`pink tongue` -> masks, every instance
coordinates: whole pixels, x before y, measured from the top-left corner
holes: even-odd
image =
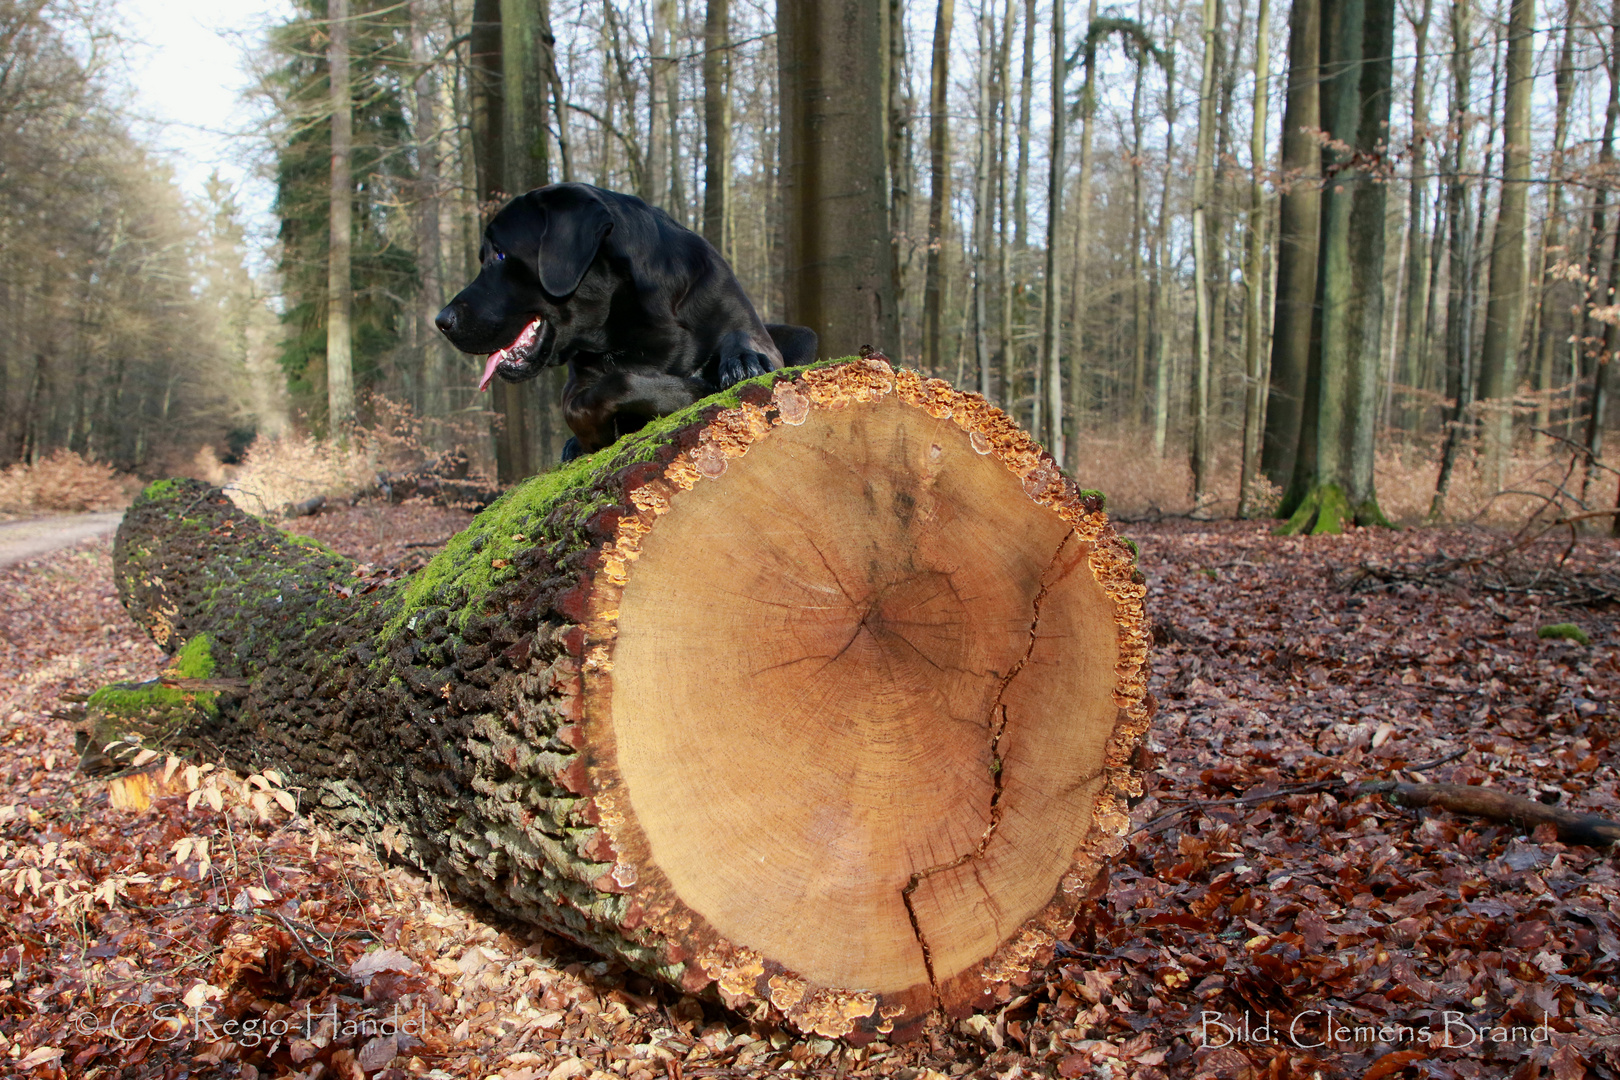
[[[486,391],[495,376],[499,364],[505,357],[505,349],[492,354],[488,357],[485,369],[479,387],[480,392]]]

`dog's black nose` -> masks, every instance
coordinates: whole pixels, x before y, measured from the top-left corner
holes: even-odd
[[[435,319],[435,324],[444,334],[451,334],[455,328],[457,320],[457,314],[453,305],[446,305],[438,314]]]

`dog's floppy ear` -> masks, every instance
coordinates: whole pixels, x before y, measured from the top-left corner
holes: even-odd
[[[612,215],[595,193],[576,185],[556,185],[531,192],[525,197],[536,209],[541,228],[534,257],[537,273],[545,292],[560,299],[572,295],[595,259],[602,241],[613,227]]]

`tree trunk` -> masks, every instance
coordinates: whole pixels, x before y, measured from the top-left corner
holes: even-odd
[[[897,309],[894,297],[885,162],[883,73],[885,0],[780,0],[778,11],[778,53],[781,93],[781,170],[784,212],[786,319],[818,331],[822,355],[845,355],[865,344],[883,348],[898,339]]]
[[[1129,427],[1138,427],[1143,420],[1148,324],[1148,283],[1144,269],[1143,251],[1145,205],[1144,190],[1144,123],[1142,104],[1148,59],[1145,54],[1137,53],[1131,107],[1132,146],[1130,159],[1132,200],[1131,237],[1131,290],[1133,305],[1133,356]],[[1138,0],[1138,21],[1145,26],[1143,4]]]
[[[734,259],[725,237],[726,204],[729,198],[730,176],[730,60],[728,0],[707,0],[702,73],[704,92],[705,152],[705,173],[702,234],[729,260]]]
[[[887,0],[888,125],[886,154],[889,172],[889,212],[892,290],[896,305],[896,346],[900,355],[904,355],[903,326],[898,307],[906,302],[908,270],[914,247],[911,236],[913,171],[911,135],[912,105],[908,82],[904,0]]]
[[[1321,176],[1321,145],[1315,133],[1321,127],[1320,90],[1321,0],[1294,0],[1290,12],[1288,84],[1283,119],[1281,169],[1283,178],[1276,245],[1277,284],[1273,302],[1272,347],[1261,468],[1274,485],[1288,487],[1295,472],[1308,383],[1320,232]]]
[[[1011,67],[1011,39],[1017,23],[1017,0],[1006,0],[997,65],[997,139],[995,188],[997,193],[996,217],[999,227],[997,251],[999,299],[999,399],[1001,406],[1011,411],[1014,399],[1014,298],[1016,290],[1012,260],[1013,234],[1008,222],[1009,206],[1008,200],[1011,123],[1010,79]]]
[[[1569,310],[1576,304],[1565,280],[1552,278],[1555,251],[1559,262],[1567,262],[1570,254],[1564,250],[1563,236],[1565,157],[1569,127],[1569,110],[1575,86],[1574,56],[1580,0],[1566,0],[1563,39],[1555,72],[1555,123],[1551,166],[1552,182],[1548,195],[1546,223],[1542,236],[1539,269],[1540,292],[1536,308],[1535,327],[1530,338],[1536,351],[1538,400],[1536,421],[1538,446],[1545,446],[1551,422],[1551,392],[1557,384],[1556,358],[1574,333]]]
[[[669,138],[669,125],[672,103],[667,94],[669,83],[668,70],[674,66],[670,39],[674,12],[673,0],[651,0],[651,35],[649,43],[647,167],[641,197],[651,205],[677,212],[675,208],[669,206],[672,148]]]
[[[1415,55],[1411,112],[1411,172],[1408,211],[1409,229],[1405,313],[1402,350],[1404,383],[1411,389],[1421,388],[1428,345],[1428,313],[1431,265],[1425,220],[1427,205],[1427,152],[1429,137],[1429,112],[1426,58],[1428,34],[1432,19],[1434,0],[1423,0],[1421,15],[1413,24]]]
[[[514,197],[551,182],[548,127],[550,68],[547,40],[551,38],[548,0],[500,0],[500,27],[502,86],[503,184],[506,195]]]
[[[351,321],[353,297],[351,271],[353,190],[352,173],[353,136],[350,73],[350,18],[348,0],[335,0],[330,4],[328,58],[331,124],[331,148],[327,309],[327,386],[329,431],[335,436],[344,437],[356,417],[352,362],[352,334]]]
[[[994,9],[987,1],[982,7],[977,23],[978,41],[977,103],[979,118],[977,137],[977,176],[974,190],[973,287],[973,303],[977,391],[987,400],[991,398],[991,359],[989,347],[988,296],[989,249],[993,238],[994,206],[992,200],[992,175],[998,167],[994,159],[994,114],[991,87],[995,51],[994,34]]]
[[[1036,0],[1024,0],[1022,54],[1017,127],[1017,163],[1012,195],[1014,244],[1016,256],[1014,273],[1018,286],[1019,310],[1027,323],[1034,292],[1029,283],[1028,240],[1028,200],[1031,123],[1036,37]],[[1040,368],[1041,358],[1037,349],[1026,345],[1018,351],[1029,359],[1030,389],[1030,430],[1038,434],[1041,391]],[[1015,392],[1009,387],[1009,407]]]
[[[1591,385],[1584,436],[1586,465],[1581,486],[1581,501],[1586,504],[1597,475],[1597,463],[1600,456],[1607,391],[1607,373],[1611,364],[1614,326],[1590,319],[1592,325],[1586,336],[1596,344],[1587,346],[1594,359],[1590,369]],[[1607,59],[1609,94],[1598,169],[1600,175],[1611,176],[1615,161],[1614,138],[1620,111],[1620,0],[1614,0],[1611,9],[1611,37]],[[1608,192],[1607,185],[1599,185],[1592,214],[1590,271],[1587,280],[1595,282],[1606,231],[1605,210]],[[1612,291],[1616,277],[1615,263],[1620,263],[1620,246],[1612,251],[1608,279]],[[1595,301],[1588,299],[1588,308],[1604,306],[1616,294],[1601,289]],[[1620,230],[1616,230],[1615,244],[1620,245]]]
[[[1063,399],[1061,381],[1062,358],[1061,273],[1058,249],[1061,236],[1063,189],[1066,173],[1065,147],[1068,109],[1065,88],[1069,68],[1066,53],[1063,1],[1053,4],[1051,34],[1051,118],[1052,127],[1049,166],[1042,359],[1046,376],[1046,441],[1057,460],[1064,461]]]
[[[506,196],[514,197],[551,182],[547,119],[550,91],[549,0],[500,0],[500,22],[502,101],[502,188]],[[544,470],[551,462],[551,429],[557,391],[549,372],[534,382],[517,384],[496,380],[493,384],[495,410],[503,422],[497,441],[498,469],[502,483],[511,483]]]
[[[1081,123],[1076,200],[1074,279],[1070,291],[1072,311],[1072,346],[1068,358],[1069,411],[1074,430],[1074,438],[1068,442],[1065,463],[1072,471],[1078,468],[1080,418],[1086,409],[1083,352],[1088,261],[1091,232],[1090,214],[1092,201],[1093,154],[1095,107],[1093,83],[1096,51],[1107,32],[1099,29],[1097,0],[1089,0],[1087,28],[1083,39],[1084,75],[1079,104]]]
[[[1387,133],[1392,72],[1394,0],[1335,0],[1323,4],[1324,118],[1335,146],[1331,151],[1332,186],[1324,193],[1319,263],[1320,331],[1313,334],[1319,378],[1314,398],[1307,386],[1305,433],[1314,426],[1315,461],[1302,454],[1290,489],[1301,494],[1283,533],[1339,533],[1346,524],[1387,524],[1374,494],[1373,465],[1384,285],[1385,210],[1383,177],[1359,162],[1375,158]]]
[[[1251,137],[1251,177],[1249,218],[1246,231],[1244,351],[1245,380],[1243,437],[1239,497],[1239,517],[1250,517],[1254,512],[1252,487],[1258,478],[1266,376],[1263,367],[1263,335],[1265,196],[1264,186],[1269,70],[1270,0],[1260,0],[1257,17]]]
[[[411,57],[417,72],[414,84],[416,139],[418,159],[417,252],[424,302],[416,318],[425,342],[422,352],[423,409],[430,422],[434,447],[443,450],[440,423],[450,410],[447,394],[450,360],[447,343],[433,324],[434,313],[443,303],[441,215],[440,136],[437,117],[437,87],[427,50],[424,25],[427,17],[420,0],[411,5]]]
[[[1474,381],[1471,349],[1473,301],[1476,258],[1472,249],[1472,212],[1465,174],[1468,162],[1469,117],[1468,112],[1473,61],[1471,39],[1472,25],[1471,0],[1453,0],[1450,16],[1452,86],[1451,125],[1454,148],[1447,172],[1448,270],[1448,300],[1445,347],[1446,369],[1446,394],[1450,401],[1435,493],[1428,516],[1435,521],[1443,516],[1456,456],[1472,404]]]
[[[1208,218],[1213,191],[1213,151],[1216,117],[1217,0],[1204,0],[1201,30],[1203,46],[1199,123],[1196,139],[1192,220],[1191,226],[1194,257],[1195,349],[1194,422],[1191,459],[1195,515],[1203,510],[1209,494],[1212,442],[1209,426],[1210,384],[1213,342],[1211,330],[1210,263]]]
[[[949,179],[948,144],[949,133],[948,98],[949,70],[949,48],[955,0],[937,0],[930,81],[930,191],[925,269],[922,365],[931,375],[940,373],[942,360],[942,313],[943,287],[941,263],[943,255]]]
[[[1176,121],[1179,111],[1176,98],[1175,69],[1172,53],[1164,66],[1165,84],[1164,112],[1166,124],[1165,158],[1154,245],[1153,278],[1150,300],[1152,308],[1151,319],[1156,339],[1154,420],[1154,452],[1162,461],[1167,448],[1171,385],[1170,373],[1174,331],[1173,304],[1169,282],[1171,275],[1169,255],[1169,200],[1175,168],[1176,142]],[[1166,40],[1174,41],[1174,31],[1164,34]],[[1311,0],[1297,0],[1302,4]]]
[[[1511,0],[1505,70],[1503,176],[1491,261],[1481,363],[1481,394],[1484,402],[1485,478],[1488,488],[1498,490],[1505,485],[1512,444],[1512,402],[1517,384],[1518,357],[1527,290],[1527,204],[1530,173],[1530,112],[1533,77],[1534,0]]]
[[[1019,97],[1019,111],[1017,124],[1018,158],[1016,177],[1013,190],[1015,247],[1021,252],[1028,247],[1028,228],[1027,199],[1030,149],[1030,137],[1036,33],[1036,0],[1026,0],[1024,13],[1021,75]]]
[[[90,704],[104,734],[165,714],[157,746],[199,744],[242,771],[278,768],[308,808],[355,831],[388,836],[391,847],[459,896],[565,936],[663,982],[823,1037],[911,1037],[938,1011],[955,1017],[1008,1000],[1066,937],[1101,862],[1119,849],[1139,782],[1129,764],[1150,717],[1142,578],[1092,493],[1079,491],[1011,420],[979,399],[874,359],[762,377],[507,494],[415,576],[368,592],[354,589],[353,565],[310,541],[289,537],[235,510],[219,491],[186,479],[153,484],[127,515],[115,544],[115,575],[124,605],[194,682],[100,690]]]

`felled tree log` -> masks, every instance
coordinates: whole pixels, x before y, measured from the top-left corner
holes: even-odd
[[[469,475],[470,461],[466,452],[452,449],[407,470],[377,474],[375,485],[354,494],[354,500],[369,497],[380,497],[395,505],[412,498],[426,499],[441,507],[474,511],[483,509],[500,496],[501,490],[497,483],[485,476]]]
[[[352,827],[374,831],[456,893],[560,934],[679,987],[781,1017],[804,1031],[855,1039],[914,1035],[932,1014],[958,1016],[1007,998],[1065,939],[1102,861],[1119,848],[1137,781],[1128,764],[1149,720],[1142,579],[1095,493],[1080,491],[1010,419],[980,398],[870,359],[758,378],[510,492],[404,583],[362,594],[346,560],[243,515],[215,490],[184,480],[153,485],[129,512],[115,544],[117,585],[128,610],[170,651],[206,636],[213,679],[248,679],[245,692],[212,696],[189,734],[241,769],[279,768],[309,806]]]

